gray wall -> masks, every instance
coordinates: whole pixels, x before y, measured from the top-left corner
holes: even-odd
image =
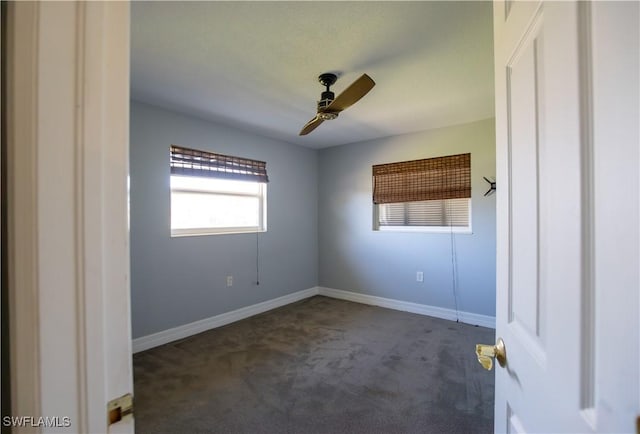
[[[157,332],[301,290],[316,286],[318,281],[317,206],[317,151],[260,137],[225,126],[188,117],[137,102],[131,102],[130,183],[132,322],[134,338]],[[268,186],[268,232],[260,234],[260,285],[256,286],[256,234],[241,234],[170,238],[169,145],[174,144],[266,161],[270,182]],[[226,275],[234,275],[234,286],[226,287]]]
[[[453,308],[451,234],[401,233],[372,231],[371,166],[375,164],[472,152],[472,212],[473,234],[456,234],[454,238],[458,273],[458,308],[463,311],[495,316],[495,196],[483,197],[487,187],[481,176],[495,176],[495,136],[493,119],[418,133],[328,148],[317,151],[257,136],[229,127],[189,117],[138,102],[132,102],[130,159],[131,187],[131,256],[133,337],[137,338],[318,285],[446,308]],[[168,147],[175,144],[266,161],[270,180],[268,187],[268,231],[259,235],[260,286],[256,285],[256,234],[241,234],[171,238]],[[415,282],[415,271],[424,271],[424,283]],[[226,275],[234,275],[234,286],[226,287]]]
[[[456,234],[453,239],[457,254],[458,308],[463,311],[495,316],[495,195],[483,197],[488,185],[481,177],[495,177],[495,141],[494,118],[473,123],[324,149],[319,152],[319,282],[321,286],[446,308],[454,308],[452,276],[452,238],[451,234],[378,232],[372,230],[372,165],[378,164],[471,152],[472,166],[472,218],[473,234]],[[424,283],[416,282],[416,271],[424,271]]]

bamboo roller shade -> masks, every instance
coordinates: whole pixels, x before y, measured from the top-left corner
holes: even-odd
[[[441,157],[376,165],[372,167],[373,177],[373,200],[374,204],[408,202],[430,200],[465,198],[471,198],[471,153]]]
[[[170,172],[174,175],[207,177],[254,181],[255,182],[268,182],[265,162],[250,159],[231,156],[181,147],[173,144],[170,148]]]

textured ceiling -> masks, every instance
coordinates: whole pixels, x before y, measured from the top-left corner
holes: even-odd
[[[407,133],[493,117],[493,59],[491,2],[394,2],[240,2],[133,2],[132,7],[131,32],[131,92],[134,99],[229,125],[261,135],[313,148],[318,148]],[[334,120],[325,122],[308,136],[297,136],[303,125],[315,115],[316,103],[323,89],[316,77],[323,72],[337,72],[340,78],[332,88],[336,95],[365,72],[378,83],[369,94]]]

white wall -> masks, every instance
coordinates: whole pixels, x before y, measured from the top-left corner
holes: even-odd
[[[453,239],[457,253],[458,308],[463,311],[495,317],[495,195],[482,197],[489,186],[481,177],[495,177],[495,131],[493,118],[473,123],[323,149],[319,154],[319,282],[320,286],[451,309],[455,308],[452,279],[452,236],[448,233],[399,233],[372,231],[372,165],[471,152],[472,170],[472,210],[473,234],[456,234]],[[416,282],[416,271],[424,271],[424,283]]]

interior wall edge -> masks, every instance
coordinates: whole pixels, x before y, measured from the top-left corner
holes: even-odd
[[[318,287],[313,287],[269,300],[224,313],[148,335],[133,339],[132,344],[132,352],[137,353],[178,340],[204,332],[216,328],[283,306],[314,296],[318,294]]]
[[[462,323],[495,329],[495,317],[470,312],[458,311],[451,309],[428,305],[387,298],[338,289],[323,287],[318,287],[318,294],[329,297],[339,299],[396,310],[444,319],[453,321],[458,320]]]
[[[318,295],[348,301],[428,316],[453,321],[457,319],[462,323],[495,329],[495,317],[462,311],[456,313],[455,310],[375,296],[343,290],[316,286],[263,302],[231,311],[148,335],[133,339],[132,348],[134,354],[182,339],[229,324],[290,304]]]

